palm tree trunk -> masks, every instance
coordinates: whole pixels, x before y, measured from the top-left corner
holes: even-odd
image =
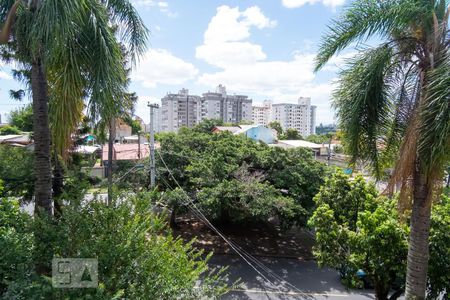
[[[54,152],[53,159],[54,163],[53,174],[53,180],[52,185],[53,191],[54,213],[56,218],[60,218],[62,215],[62,209],[60,201],[60,196],[61,196],[63,192],[64,182],[64,171],[59,158],[57,154],[55,153]]]
[[[421,300],[425,299],[429,252],[429,239],[430,227],[431,207],[432,203],[428,186],[427,178],[420,170],[420,165],[418,164],[414,177],[414,182],[413,203],[410,230],[409,246],[407,262],[407,272],[406,279],[405,298],[409,300]]]
[[[112,183],[113,163],[113,149],[115,137],[115,122],[114,117],[109,123],[109,129],[108,150],[108,164],[107,168],[108,180],[108,205],[111,203],[112,199],[112,187],[113,181]]]
[[[35,179],[35,214],[41,210],[49,215],[52,215],[52,182],[51,159],[50,136],[48,101],[47,81],[42,63],[39,59],[32,61],[31,74],[31,82],[33,101],[33,119],[35,154],[34,167]]]

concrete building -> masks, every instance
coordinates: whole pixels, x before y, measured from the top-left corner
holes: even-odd
[[[161,100],[161,131],[166,132],[177,132],[182,126],[192,127],[198,124],[201,119],[201,108],[202,102],[200,96],[189,95],[189,91],[186,89],[182,89],[176,94],[168,94],[163,98]]]
[[[284,103],[276,104],[272,105],[271,121],[275,121],[279,122],[284,130],[291,128],[295,129],[304,137],[311,135],[315,132],[316,107],[311,105],[311,98],[300,97],[297,104]]]
[[[192,127],[198,124],[202,119],[220,119],[227,123],[252,122],[252,100],[244,95],[228,95],[225,86],[219,85],[215,91],[204,93],[202,97],[190,95],[187,89],[180,90],[178,94],[167,94],[161,101],[161,131],[168,132],[176,132],[180,128],[184,126],[188,127]]]
[[[272,103],[270,100],[265,100],[262,106],[253,106],[252,109],[252,120],[253,124],[259,125],[263,125],[267,126],[270,122],[271,119]]]
[[[220,119],[227,123],[239,123],[243,121],[248,122],[252,122],[252,100],[247,97],[249,96],[241,95],[228,95],[226,91],[226,87],[222,85],[218,85],[215,92],[208,92],[203,94],[202,101],[202,119]]]

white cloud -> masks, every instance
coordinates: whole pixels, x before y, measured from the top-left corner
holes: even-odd
[[[217,13],[211,20],[204,35],[204,43],[196,48],[196,58],[201,59],[212,65],[223,68],[233,65],[248,65],[266,59],[266,55],[263,51],[261,46],[244,41],[250,36],[250,30],[253,26],[259,29],[270,28],[276,26],[276,21],[270,19],[263,14],[258,6],[254,6],[242,11],[237,7],[232,8],[224,5],[217,8]]]
[[[206,43],[231,42],[244,40],[250,36],[250,29],[253,25],[259,29],[275,27],[277,22],[266,17],[261,11],[259,7],[255,6],[249,8],[241,12],[238,7],[232,8],[225,5],[217,8],[217,14],[212,18],[204,35],[205,44]]]
[[[346,0],[282,0],[283,7],[284,6],[288,8],[297,8],[303,6],[307,4],[313,5],[317,3],[320,3],[328,7],[335,8],[344,4]]]
[[[137,7],[149,8],[158,7],[160,11],[170,17],[176,17],[178,13],[172,12],[169,8],[169,3],[165,1],[145,0],[132,0],[132,3]]]
[[[266,55],[263,51],[261,46],[249,43],[250,42],[229,42],[225,43],[207,43],[196,48],[196,57],[203,60],[212,65],[223,68],[234,65],[248,65],[266,59]]]
[[[0,71],[0,79],[11,80],[13,79],[11,75],[3,71]],[[4,65],[0,63],[0,67],[1,67]]]
[[[202,74],[199,78],[199,83],[210,86],[214,86],[220,83],[224,84],[232,90],[266,94],[269,96],[275,96],[275,94],[290,93],[297,91],[305,84],[310,82],[314,79],[313,66],[313,61],[314,55],[295,55],[294,59],[290,61],[264,61],[252,63],[245,65],[233,65],[226,67],[221,71],[214,73],[208,73]]]
[[[187,81],[195,78],[198,74],[198,70],[194,65],[175,56],[166,50],[162,49],[150,49],[140,61],[135,71],[133,72],[132,79],[136,81],[141,82],[144,86],[152,88],[159,84],[181,85]]]
[[[250,31],[253,26],[260,29],[274,27],[276,23],[263,15],[259,8],[255,7],[242,11],[237,8],[231,8],[227,6],[222,6],[217,9],[216,15],[212,18],[204,35],[204,43],[196,48],[196,57],[220,69],[214,72],[203,73],[197,78],[197,83],[212,89],[219,84],[224,84],[229,91],[253,95],[262,99],[271,99],[276,103],[285,102],[296,103],[299,96],[311,96],[313,104],[317,106],[318,113],[317,118],[319,122],[330,122],[333,118],[333,113],[330,109],[330,97],[334,85],[330,83],[317,83],[314,71],[314,61],[315,55],[308,50],[294,52],[291,58],[286,60],[270,60],[264,52],[262,46],[250,41]],[[324,70],[329,71],[341,64],[341,60],[334,58],[331,63]]]

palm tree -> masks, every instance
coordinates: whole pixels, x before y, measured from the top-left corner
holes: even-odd
[[[426,292],[430,214],[433,199],[439,195],[445,163],[450,159],[450,41],[448,23],[450,9],[449,0],[356,0],[345,9],[342,15],[329,26],[329,31],[323,38],[316,60],[316,71],[323,67],[330,58],[353,43],[363,42],[372,37],[380,44],[375,47],[359,47],[359,53],[349,61],[347,68],[341,72],[339,86],[333,95],[334,103],[340,123],[346,137],[348,150],[355,159],[369,160],[374,171],[379,177],[383,165],[391,160],[395,166],[390,185],[400,189],[400,206],[405,207],[408,203],[412,210],[405,292],[407,299],[424,299]]]
[[[129,0],[6,0],[0,2],[0,22],[4,23],[0,37],[2,42],[9,41],[9,49],[14,52],[15,60],[31,68],[31,88],[33,101],[34,123],[36,187],[35,192],[36,211],[42,210],[52,215],[51,190],[51,129],[53,134],[52,141],[58,154],[64,155],[73,133],[81,117],[84,99],[88,99],[88,109],[93,119],[115,114],[126,90],[126,72],[122,66],[123,57],[121,46],[116,37],[116,28],[110,26],[116,24],[121,40],[128,46],[127,51],[134,58],[143,53],[147,36],[147,29]],[[50,104],[52,129],[49,124],[49,103]]]

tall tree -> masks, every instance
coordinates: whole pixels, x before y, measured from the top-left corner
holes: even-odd
[[[115,114],[125,91],[126,81],[126,71],[122,66],[123,55],[112,24],[116,24],[120,28],[119,35],[128,48],[127,50],[134,58],[145,50],[147,31],[136,11],[129,0],[58,0],[16,0],[7,0],[0,3],[0,23],[4,23],[1,33],[0,42],[8,42],[9,50],[14,51],[14,59],[31,68],[31,87],[33,102],[35,153],[35,170],[36,178],[35,191],[36,211],[42,209],[48,213],[52,214],[51,191],[51,163],[49,103],[51,107],[53,142],[57,152],[64,155],[72,133],[75,129],[81,117],[84,99],[89,99],[88,109],[93,118]]]
[[[442,185],[443,168],[450,157],[450,40],[448,24],[450,9],[449,0],[356,0],[343,12],[342,16],[333,22],[323,40],[317,58],[316,71],[324,66],[330,58],[354,42],[365,41],[372,36],[381,43],[376,47],[359,48],[359,54],[350,61],[347,68],[342,71],[340,84],[334,95],[334,103],[342,130],[345,136],[347,148],[355,160],[362,159],[370,161],[374,171],[379,176],[386,161],[392,161],[395,167],[390,186],[400,187],[400,207],[412,206],[410,239],[407,264],[406,299],[424,299],[425,295],[429,254],[428,243],[430,228],[430,216],[432,203]]]

